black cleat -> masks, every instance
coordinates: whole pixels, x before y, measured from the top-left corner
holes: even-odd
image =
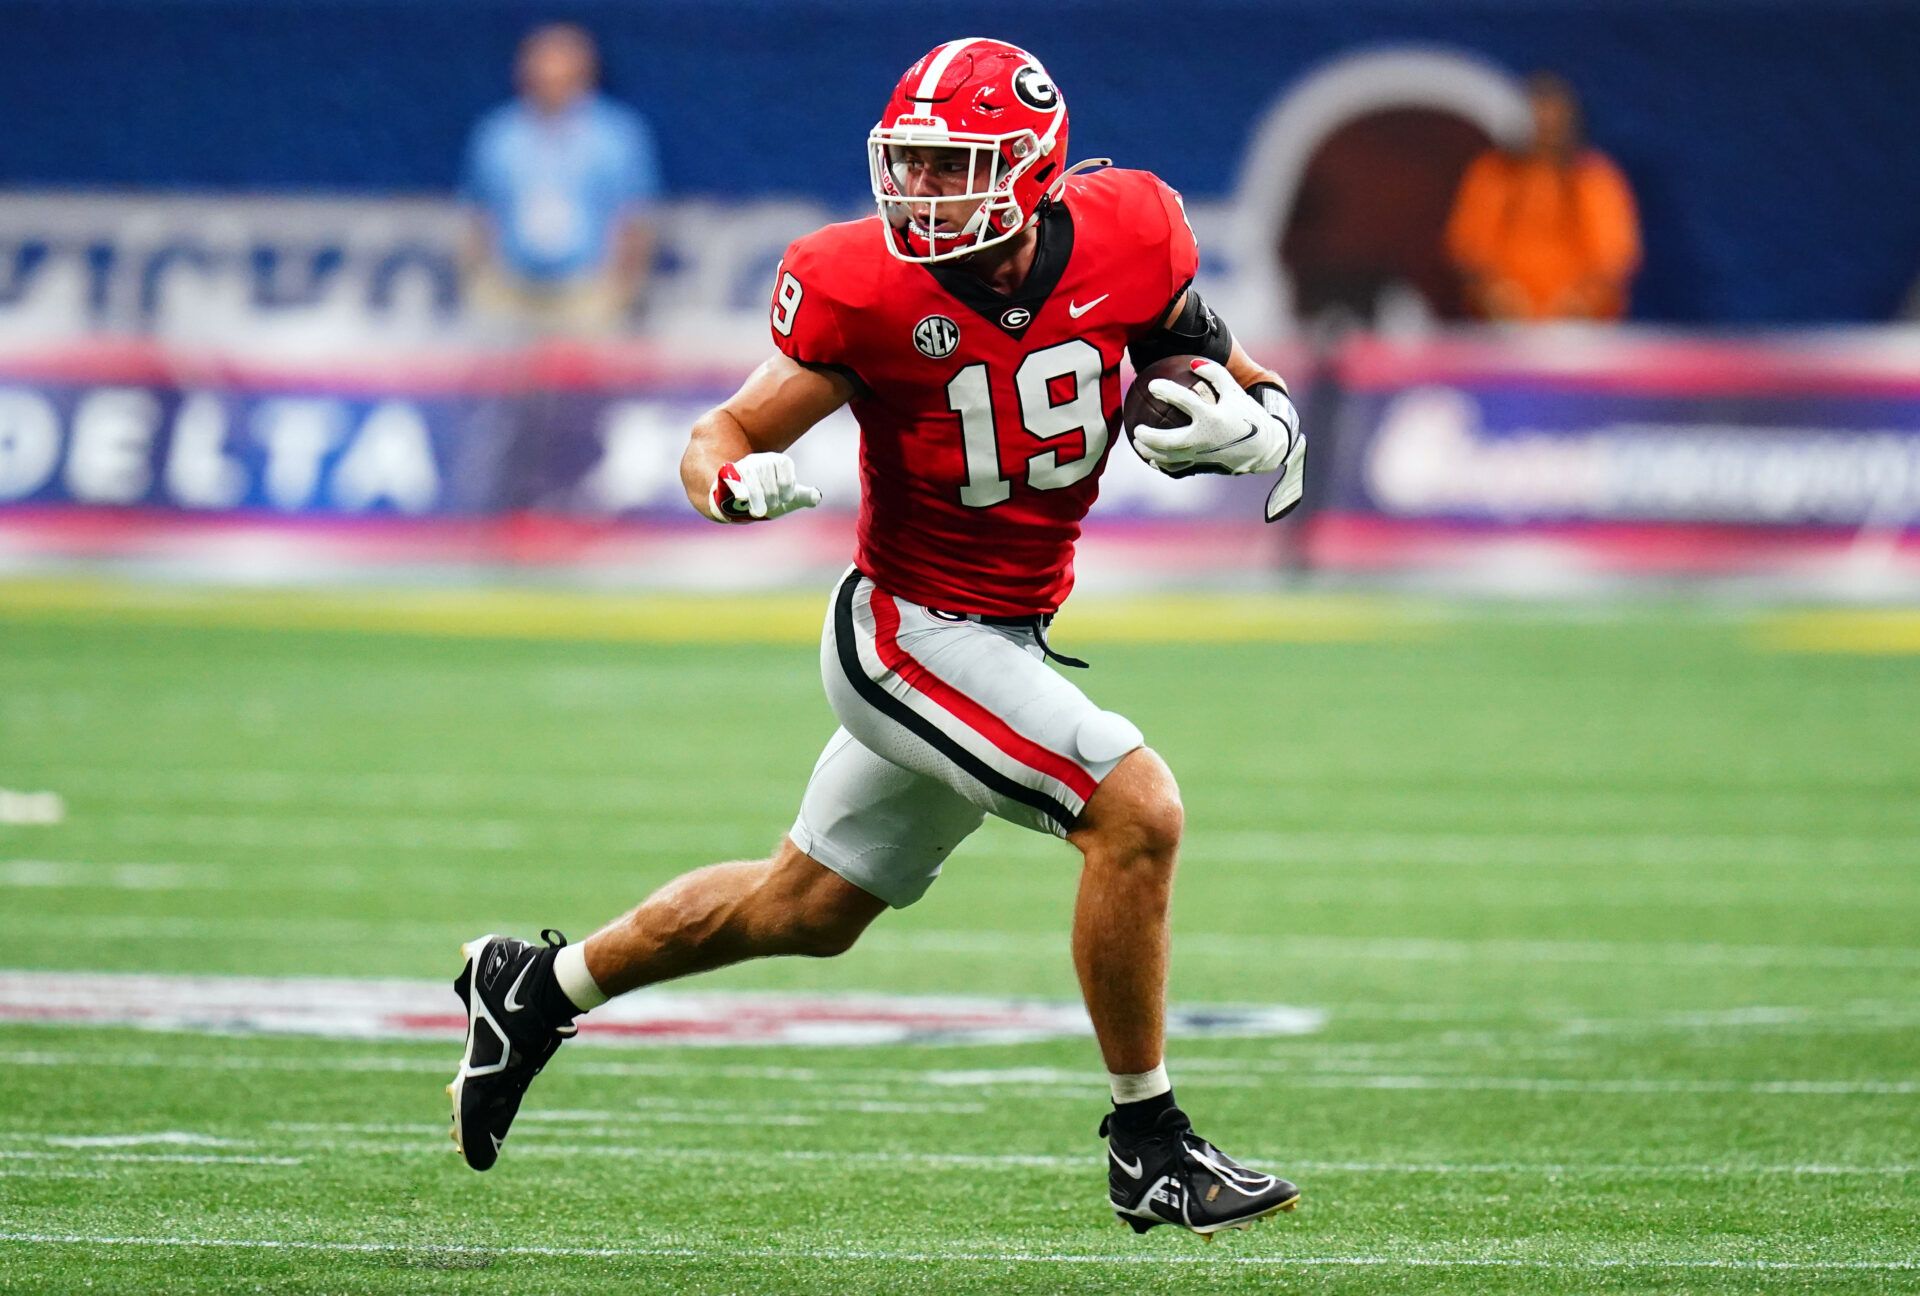
[[[1187,1116],[1176,1107],[1162,1113],[1150,1134],[1124,1138],[1106,1117],[1100,1125],[1100,1135],[1109,1136],[1109,1196],[1116,1215],[1140,1234],[1162,1223],[1189,1229],[1209,1242],[1222,1230],[1250,1228],[1256,1221],[1296,1207],[1301,1193],[1291,1182],[1242,1166],[1193,1133]]]
[[[446,1089],[452,1100],[452,1140],[471,1168],[482,1172],[493,1165],[528,1086],[561,1044],[578,1031],[571,1021],[557,1025],[534,1007],[529,975],[544,960],[550,965],[555,952],[566,944],[565,937],[548,929],[542,933],[546,946],[492,934],[479,937],[461,946],[466,963],[453,986],[466,1010],[468,1022],[465,1050],[458,1073]]]

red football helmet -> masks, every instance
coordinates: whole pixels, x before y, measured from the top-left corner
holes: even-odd
[[[1039,61],[1024,50],[1001,41],[973,38],[945,42],[916,62],[899,81],[868,141],[873,194],[884,220],[889,251],[905,261],[934,262],[963,257],[1008,240],[1033,223],[1048,196],[1059,194],[1067,174],[1068,117],[1064,101]]]

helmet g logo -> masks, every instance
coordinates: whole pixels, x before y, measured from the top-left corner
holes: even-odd
[[[957,349],[960,331],[954,321],[943,315],[931,315],[924,318],[915,326],[912,336],[915,347],[922,354],[931,359],[944,359]]]
[[[1041,112],[1050,112],[1059,106],[1059,94],[1045,71],[1037,65],[1030,64],[1015,73],[1012,84],[1016,96],[1029,107]]]

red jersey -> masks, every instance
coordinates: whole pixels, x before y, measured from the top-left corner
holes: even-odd
[[[1108,169],[1070,177],[1064,197],[1041,216],[1035,260],[1025,282],[1010,294],[999,293],[958,265],[903,262],[887,251],[879,216],[826,227],[791,244],[778,274],[772,313],[773,342],[802,365],[841,372],[857,389],[850,406],[861,430],[862,497],[855,562],[883,590],[937,609],[999,616],[1056,610],[1071,589],[1073,548],[1119,428],[1121,359],[1129,343],[1155,330],[1194,277],[1198,250],[1176,193],[1149,172]]]

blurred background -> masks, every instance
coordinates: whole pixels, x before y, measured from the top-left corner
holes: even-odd
[[[1910,134],[1920,115],[1920,8],[1902,4],[1682,0],[1187,4],[1177,22],[1148,2],[914,6],[866,0],[658,0],[554,6],[433,0],[0,0],[0,70],[11,126],[0,138],[0,572],[88,569],[269,583],[407,576],[681,586],[814,585],[845,561],[857,497],[851,420],[823,426],[797,452],[827,506],[749,535],[709,528],[686,507],[673,469],[689,423],[767,354],[766,294],[784,244],[821,223],[868,213],[862,139],[894,77],[935,41],[974,31],[1022,42],[1046,62],[1070,102],[1074,153],[1155,170],[1184,193],[1205,253],[1200,288],[1254,351],[1290,376],[1317,439],[1307,510],[1282,528],[1262,528],[1244,482],[1167,482],[1116,455],[1082,560],[1083,587],[1370,583],[1550,594],[1688,583],[1818,597],[1904,599],[1920,588],[1920,158]]]
[[[814,655],[827,588],[853,549],[857,431],[842,414],[794,450],[826,504],[766,527],[718,528],[687,507],[675,470],[690,424],[770,353],[767,298],[785,245],[822,223],[871,213],[863,140],[896,77],[936,42],[973,33],[1018,41],[1043,59],[1072,109],[1072,153],[1154,170],[1182,191],[1203,250],[1199,289],[1258,357],[1288,375],[1313,438],[1305,506],[1265,527],[1262,481],[1159,478],[1121,449],[1104,477],[1054,644],[1096,663],[1075,681],[1138,724],[1179,775],[1186,812],[1171,991],[1185,1033],[1249,1004],[1308,1033],[1179,1039],[1179,1090],[1237,1156],[1300,1174],[1310,1208],[1191,1279],[1216,1291],[1299,1254],[1314,1291],[1747,1291],[1785,1269],[1804,1290],[1891,1290],[1912,1273],[1920,1231],[1920,760],[1920,5],[1910,0],[1052,0],[1031,5],[832,0],[0,0],[0,1128],[0,1290],[438,1290],[465,1268],[508,1290],[936,1291],[1121,1290],[1144,1257],[1086,1193],[1102,1079],[1086,1038],[1005,1042],[922,1024],[941,1002],[989,1023],[1015,998],[1080,1024],[1071,958],[1072,851],[992,821],[929,896],[832,961],[769,959],[626,999],[542,1079],[482,1200],[448,1151],[443,1083],[465,1022],[447,991],[461,940],[552,925],[578,938],[682,871],[777,842],[832,726]],[[779,1032],[872,1010],[886,1044],[822,1049]]]

